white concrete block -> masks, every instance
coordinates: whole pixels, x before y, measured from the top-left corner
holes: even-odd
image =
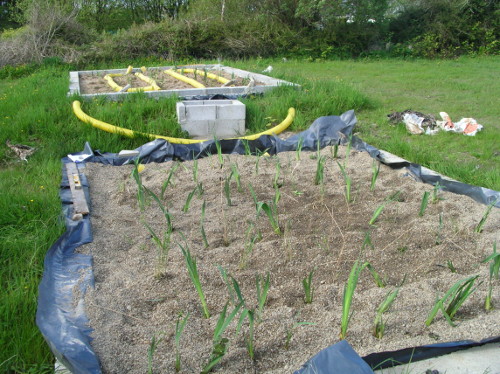
[[[232,103],[224,104],[217,106],[217,119],[233,119],[237,120],[246,118],[246,109],[244,104],[236,100],[232,101]]]
[[[206,105],[200,104],[202,105],[186,105],[186,117],[187,121],[208,120],[216,120],[216,105]]]

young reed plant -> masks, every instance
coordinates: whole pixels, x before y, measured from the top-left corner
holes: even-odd
[[[134,168],[132,172],[132,176],[135,181],[137,185],[138,190],[137,191],[137,199],[140,211],[144,211],[145,205],[145,195],[142,182],[142,177],[140,173],[144,167],[144,166],[140,164],[140,162],[139,158],[136,158],[134,162]]]
[[[271,274],[267,273],[265,278],[260,276],[261,275],[256,275],[256,284],[257,302],[258,306],[257,311],[258,320],[260,321],[262,320],[263,310],[267,300],[267,297],[270,286],[270,275]]]
[[[431,310],[425,323],[428,327],[432,322],[440,310],[441,310],[445,318],[451,327],[457,326],[453,322],[455,315],[461,306],[467,299],[477,288],[482,282],[480,282],[475,288],[474,285],[479,276],[477,274],[476,276],[472,276],[457,282],[448,290],[442,298],[438,298],[432,310]]]
[[[377,309],[376,314],[374,321],[373,335],[377,338],[380,339],[383,337],[385,330],[386,325],[382,318],[384,313],[387,312],[392,305],[398,294],[400,288],[396,288],[395,290],[388,292],[386,296],[382,302]]]
[[[374,191],[375,189],[376,182],[378,178],[380,170],[380,162],[373,160],[372,163],[372,176],[371,180],[370,191]]]
[[[182,312],[178,314],[178,317],[176,322],[175,331],[174,341],[175,343],[175,371],[178,372],[181,370],[181,366],[180,345],[180,339],[183,331],[185,327],[190,314],[188,313],[184,316]]]
[[[183,255],[185,259],[188,272],[190,277],[197,292],[202,306],[203,314],[205,318],[210,318],[210,313],[206,302],[204,293],[202,289],[201,282],[200,282],[196,259],[192,257],[190,252],[186,244],[186,249],[179,243],[177,243],[181,249]]]
[[[382,212],[384,208],[387,203],[386,202],[381,204],[375,209],[375,210],[369,222],[369,225],[374,225],[374,224],[379,216]]]
[[[200,225],[201,233],[205,249],[206,248],[210,247],[209,246],[204,226],[205,217],[206,207],[206,201],[204,200],[202,205],[201,214]]]
[[[217,152],[217,156],[221,170],[223,168],[224,162],[223,156],[222,153],[222,149],[221,144],[218,139],[214,139]]]
[[[475,227],[474,232],[479,233],[483,232],[483,228],[490,214],[492,209],[496,204],[498,200],[495,200],[488,205],[484,214],[477,226]]]
[[[317,163],[315,176],[314,183],[316,185],[323,185],[324,181],[324,168],[326,161],[326,156],[321,156],[320,154],[317,158]]]
[[[251,360],[254,360],[255,356],[254,341],[254,329],[255,315],[255,311],[253,310],[246,310],[247,312],[246,314],[248,318],[249,324],[248,336],[247,336],[245,340],[247,348],[247,351]]]
[[[350,319],[352,315],[350,311],[353,296],[361,273],[364,268],[367,268],[370,272],[374,280],[378,287],[384,287],[384,283],[378,274],[374,269],[369,262],[362,263],[358,260],[356,260],[352,268],[347,282],[344,286],[343,301],[342,308],[341,325],[340,338],[345,339],[346,337]]]
[[[313,299],[313,295],[314,293],[312,281],[313,280],[313,276],[315,269],[314,269],[309,272],[309,274],[302,281],[305,296],[303,301],[307,304],[312,303]]]
[[[497,253],[497,243],[495,242],[493,246],[493,253],[484,259],[481,263],[486,263],[490,262],[489,271],[489,282],[487,295],[485,299],[485,309],[488,311],[493,309],[492,297],[493,283],[493,279],[499,279],[500,263],[500,253]]]
[[[296,160],[299,161],[301,156],[302,146],[303,148],[303,143],[304,139],[301,137],[300,137],[297,144],[296,153]]]
[[[149,373],[147,374],[153,374],[153,358],[156,351],[163,338],[162,336],[157,337],[156,334],[152,336],[147,352],[148,368],[147,372]]]
[[[245,305],[245,301],[242,294],[239,284],[235,278],[227,274],[227,272],[222,266],[218,265],[217,266],[227,288],[231,303],[235,305],[241,304],[243,306]],[[236,303],[236,299],[238,299],[238,303]]]
[[[198,186],[196,186],[188,195],[186,199],[185,203],[182,209],[183,212],[186,213],[188,212],[192,199],[197,191],[198,191]]]
[[[223,337],[224,332],[235,317],[239,311],[242,306],[240,303],[228,316],[227,311],[228,303],[226,303],[220,315],[214,330],[213,337],[213,345],[212,352],[210,356],[209,360],[206,365],[202,369],[201,374],[206,374],[212,371],[212,370],[222,359],[225,355],[227,351],[229,344],[229,339]]]
[[[194,160],[193,161],[192,171],[193,173],[193,180],[195,184],[198,184],[198,160],[196,159]]]
[[[160,194],[162,201],[165,197],[165,194],[166,190],[169,185],[173,185],[173,178],[176,171],[179,167],[180,166],[180,162],[176,162],[170,169],[169,173],[166,180],[163,183],[161,189],[161,194]]]
[[[443,199],[439,195],[440,190],[441,192],[442,186],[438,183],[440,182],[436,182],[432,191],[432,203],[434,204]]]
[[[347,173],[345,169],[345,165],[341,165],[337,160],[337,163],[341,171],[345,184],[345,196],[347,203],[353,202],[352,201],[351,192],[351,188],[352,180],[350,176]]]
[[[251,222],[245,234],[245,238],[246,238],[243,252],[241,256],[239,267],[241,269],[245,268],[248,260],[252,252],[256,242],[260,241],[262,238],[261,232],[255,229],[255,225]]]
[[[151,227],[149,224],[144,221],[143,223],[149,232],[151,236],[152,241],[154,242],[157,247],[158,251],[157,260],[157,269],[155,275],[156,277],[160,277],[163,275],[167,262],[170,249],[171,239],[171,231],[167,230],[163,231],[163,236],[160,238]]]
[[[278,215],[276,207],[273,203],[271,206],[266,203],[262,202],[258,202],[257,207],[257,218],[259,215],[261,210],[265,212],[275,233],[278,235],[282,235],[282,232],[280,226],[279,227]]]
[[[241,179],[240,173],[238,168],[237,164],[232,164],[231,167],[231,172],[230,177],[234,178],[234,180],[235,180],[238,192],[242,192]]]
[[[279,183],[279,180],[281,172],[281,164],[279,159],[277,159],[277,162],[275,168],[275,174],[273,178],[273,188],[276,189],[281,187],[283,185]]]
[[[427,191],[425,191],[422,198],[419,212],[419,216],[422,217],[424,214],[428,204],[430,193]]]

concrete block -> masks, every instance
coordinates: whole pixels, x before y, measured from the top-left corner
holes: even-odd
[[[245,119],[246,113],[244,104],[236,100],[197,100],[192,101],[185,101],[177,103],[176,107],[178,118],[181,128],[189,133],[193,137],[209,139],[215,137],[222,138],[235,137],[244,135],[245,131]]]

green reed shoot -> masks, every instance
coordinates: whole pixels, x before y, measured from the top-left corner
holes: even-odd
[[[454,327],[456,326],[453,321],[455,315],[461,306],[467,299],[477,288],[482,282],[480,282],[475,288],[474,285],[479,276],[477,274],[476,276],[472,276],[457,282],[448,290],[442,298],[438,298],[425,323],[428,327],[430,325],[439,311],[440,309],[450,326]]]
[[[477,226],[475,227],[474,232],[479,233],[481,233],[483,230],[483,226],[484,226],[489,215],[492,209],[496,204],[498,200],[497,200],[495,201],[494,201],[488,205],[486,210],[483,216]]]
[[[266,213],[275,233],[278,235],[282,235],[282,233],[278,220],[278,215],[276,209],[266,203],[262,202],[258,202],[257,207],[257,215],[258,217],[261,210],[262,210]]]
[[[254,329],[255,311],[253,310],[246,310],[246,314],[248,318],[249,322],[249,329],[247,338],[245,339],[247,348],[247,351],[251,360],[254,360]]]
[[[257,206],[259,203],[257,196],[253,187],[251,183],[250,182],[248,186],[252,197],[256,208],[257,210]]]
[[[442,199],[439,195],[440,190],[441,192],[442,186],[438,183],[440,182],[436,182],[436,183],[434,186],[432,193],[432,203],[434,204],[438,202],[439,200],[443,200]]]
[[[452,261],[453,260],[447,260],[447,266],[449,270],[453,273],[456,273],[457,271]]]
[[[197,191],[198,190],[198,186],[196,186],[188,195],[185,203],[182,209],[183,212],[186,213],[188,212],[191,201],[193,197]]]
[[[152,241],[154,242],[158,249],[158,267],[156,275],[161,276],[166,265],[170,249],[171,239],[171,231],[165,230],[161,239],[150,226],[144,221],[143,223],[149,232],[151,236]]]
[[[314,182],[315,185],[322,185],[324,181],[324,168],[326,161],[326,156],[319,156],[317,159],[317,165]]]
[[[369,225],[374,225],[374,224],[379,216],[382,212],[386,204],[387,203],[382,203],[384,204],[379,205],[374,212],[369,222]]]
[[[334,159],[338,158],[338,151],[339,145],[337,144],[335,144],[333,150],[333,157]]]
[[[297,322],[293,324],[290,328],[287,328],[286,332],[285,349],[288,350],[293,337],[294,333],[296,329],[297,328],[304,325],[316,325],[316,324],[311,322],[307,322],[303,321],[304,322]]]
[[[255,231],[255,227],[253,223],[251,223],[245,234],[246,239],[243,253],[242,253],[239,266],[241,269],[245,268],[249,257],[253,251],[256,242],[260,241],[263,238],[259,230]]]
[[[365,237],[362,245],[362,249],[363,251],[366,247],[370,247],[373,251],[374,247],[374,246],[371,239],[371,235],[370,231],[368,231],[365,233]]]
[[[441,212],[439,215],[439,220],[438,231],[436,235],[435,245],[436,244],[437,245],[441,244],[442,240],[443,219],[443,216]]]
[[[493,279],[499,279],[500,261],[500,253],[497,253],[497,243],[495,242],[493,246],[493,253],[484,259],[481,263],[486,263],[490,262],[489,271],[489,284],[488,291],[487,295],[485,299],[485,310],[489,310],[493,309],[492,297],[493,283]]]
[[[209,246],[204,226],[205,215],[206,205],[206,201],[204,200],[202,205],[201,216],[201,233],[205,249],[206,248],[210,247]]]
[[[192,170],[193,174],[193,180],[195,184],[198,184],[198,160],[196,159],[194,160],[193,161],[193,166]]]
[[[351,186],[352,180],[347,173],[345,169],[345,164],[344,166],[342,165],[337,161],[337,163],[340,169],[344,179],[345,183],[345,195],[347,203],[349,203],[352,201],[351,196]]]
[[[372,165],[372,176],[371,180],[370,191],[374,191],[377,179],[379,174],[380,168],[380,162],[373,160]]]
[[[163,182],[161,189],[161,193],[160,195],[162,200],[164,199],[164,195],[167,188],[171,183],[173,186],[173,182],[172,179],[176,171],[180,165],[179,161],[178,163],[177,161],[170,169],[168,176],[165,182]]]
[[[241,181],[241,179],[239,171],[237,164],[232,164],[231,167],[231,172],[230,177],[233,177],[236,183],[238,191],[241,192],[242,192]]]
[[[302,281],[302,283],[305,295],[304,300],[305,304],[312,303],[313,299],[313,293],[314,293],[312,281],[313,277],[313,274],[315,269],[314,269],[309,272],[309,275],[305,277]]]
[[[299,161],[300,159],[304,139],[301,137],[300,137],[297,144],[296,153],[296,160]]]
[[[218,139],[215,139],[215,144],[217,152],[218,161],[219,161],[220,166],[221,170],[224,164],[224,160],[222,154],[222,149],[221,144]]]
[[[148,374],[153,374],[153,358],[154,354],[156,351],[158,346],[163,339],[163,337],[157,337],[156,334],[152,336],[150,344],[147,351],[148,367]]]
[[[242,141],[244,148],[245,152],[244,154],[248,156],[252,154],[251,151],[250,145],[248,140],[247,139],[243,139],[240,141]]]
[[[399,291],[399,287],[394,290],[389,292],[384,299],[377,309],[376,314],[374,321],[373,335],[377,338],[380,339],[383,337],[385,330],[386,325],[382,317],[385,312],[389,310],[397,296]]]
[[[163,204],[161,200],[154,192],[149,189],[145,187],[143,187],[144,191],[149,194],[149,196],[153,198],[153,200],[155,200],[163,214],[166,220],[167,226],[167,230],[170,234],[173,230],[172,219],[172,216],[165,205]]]
[[[357,259],[352,268],[347,282],[344,286],[343,301],[341,323],[340,339],[345,339],[347,332],[350,319],[352,315],[350,311],[352,300],[359,278],[361,272],[365,267],[369,270],[375,282],[378,287],[385,287],[384,283],[378,274],[369,262],[361,263]]]
[[[273,188],[276,188],[274,189],[281,187],[281,183],[280,185],[279,180],[281,169],[281,164],[278,158],[277,161],[275,168],[275,174],[273,178]]]
[[[212,352],[209,359],[208,363],[202,368],[201,374],[206,374],[210,372],[222,359],[225,355],[227,351],[229,344],[229,339],[223,337],[224,332],[229,325],[237,314],[242,306],[241,304],[235,307],[235,309],[226,317],[228,304],[227,302],[220,315],[217,323],[214,330],[213,339],[213,345]]]
[[[139,171],[139,168],[140,162],[139,158],[136,158],[134,162],[134,168],[132,172],[132,176],[136,182],[138,188],[137,193],[137,197],[139,208],[141,212],[144,211],[145,205],[145,198],[141,175]]]
[[[181,369],[180,343],[180,339],[190,314],[189,315],[189,311],[183,319],[183,313],[181,312],[178,316],[176,323],[175,330],[175,347],[176,351],[175,356],[175,369],[178,373]]]
[[[260,275],[256,275],[256,287],[258,307],[257,312],[259,322],[262,320],[262,316],[264,307],[267,300],[267,297],[270,286],[270,276],[269,271],[266,275],[266,278],[261,278]]]
[[[187,268],[189,275],[198,294],[203,310],[203,314],[205,318],[210,318],[210,314],[201,285],[197,268],[197,264],[196,259],[192,257],[190,252],[186,244],[186,249],[179,243],[177,243],[181,249],[183,255],[185,259]]]
[[[419,212],[419,216],[423,216],[427,206],[430,194],[428,191],[425,191],[423,195],[421,203]]]

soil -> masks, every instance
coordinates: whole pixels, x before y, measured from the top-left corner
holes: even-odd
[[[82,94],[107,93],[114,92],[104,78],[104,74],[98,75],[80,74],[79,78],[80,84],[80,90]],[[193,86],[177,79],[163,72],[165,70],[153,69],[146,69],[148,70],[143,74],[153,79],[162,90],[189,89],[193,89]],[[123,87],[129,83],[132,87],[145,87],[151,85],[132,74],[120,77],[113,77],[113,80],[119,85]],[[201,83],[206,87],[221,87],[223,84],[218,81],[189,73],[183,73],[187,77],[196,80]],[[217,70],[207,71],[234,81],[231,86],[247,86],[248,80],[238,77],[233,77],[229,74],[223,71]],[[257,85],[265,85],[260,82],[256,82]]]
[[[214,329],[220,313],[231,296],[216,265],[222,266],[239,283],[247,308],[257,307],[256,276],[270,274],[270,289],[261,322],[255,324],[255,361],[248,357],[245,341],[248,331],[248,319],[236,335],[236,319],[225,332],[230,344],[226,355],[213,370],[218,373],[291,373],[322,349],[339,341],[343,289],[356,259],[369,262],[386,283],[384,288],[377,287],[369,271],[363,270],[354,294],[347,340],[360,355],[421,345],[466,339],[478,340],[498,335],[500,330],[500,308],[487,313],[483,307],[488,285],[488,265],[479,263],[493,251],[493,243],[499,240],[500,209],[493,209],[481,234],[473,232],[487,208],[467,197],[439,191],[435,202],[430,201],[422,218],[418,215],[424,190],[433,193],[433,186],[417,182],[403,170],[395,170],[381,164],[375,190],[370,191],[373,160],[364,152],[351,151],[347,161],[341,146],[337,160],[333,156],[333,149],[329,147],[320,151],[326,158],[324,184],[315,185],[316,153],[302,152],[298,161],[295,153],[284,153],[271,157],[263,156],[225,155],[222,169],[216,156],[180,164],[165,191],[164,202],[171,214],[174,228],[167,263],[162,265],[144,221],[160,236],[166,229],[166,221],[155,200],[149,199],[142,215],[138,207],[136,182],[131,178],[132,165],[117,167],[88,164],[84,173],[89,177],[91,193],[91,219],[95,241],[79,249],[94,257],[95,289],[87,292],[87,312],[93,332],[93,346],[101,362],[104,373],[143,373],[148,371],[147,353],[153,336],[162,338],[153,356],[153,372],[174,373],[175,347],[174,342],[175,326],[180,311],[190,315],[180,341],[182,373],[199,373],[210,357]],[[456,282],[477,273],[482,282],[457,313],[454,327],[450,326],[440,311],[429,328],[424,323],[438,296],[442,296]],[[275,195],[274,180],[279,168],[277,183],[281,196],[277,207],[282,235],[275,234],[264,211],[257,219],[255,204],[249,189],[251,183],[259,201],[270,203]],[[188,248],[196,259],[202,285],[211,315],[209,319],[203,317],[200,301],[190,278],[178,243]],[[141,174],[143,184],[159,196],[174,162],[160,164],[147,164]],[[372,335],[375,312],[387,293],[399,286],[401,290],[390,310],[385,313],[386,330],[382,340]],[[223,183],[231,171],[236,164],[242,179],[240,192],[233,177],[230,184],[231,206],[226,202]],[[353,202],[346,202],[344,181],[337,162],[347,165],[346,170],[352,180]],[[313,303],[305,304],[302,280],[313,270]],[[187,212],[182,211],[188,195],[196,188],[193,171],[196,167],[198,181],[204,186],[202,195],[195,193]],[[201,209],[205,201],[206,208],[204,227],[209,245],[206,249],[201,236]],[[385,201],[385,207],[373,226],[368,224],[376,208]],[[500,284],[495,280],[492,300],[500,304]],[[285,347],[288,330],[293,332],[289,346]],[[248,244],[255,236],[256,242],[251,250]],[[294,325],[306,321],[315,325]],[[371,246],[366,242],[370,232]],[[234,302],[227,309],[233,311]]]

